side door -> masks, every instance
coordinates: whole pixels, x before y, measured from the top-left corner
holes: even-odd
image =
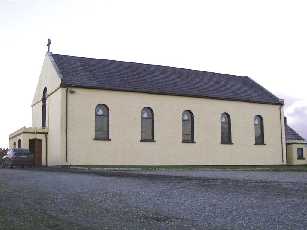
[[[40,139],[30,139],[29,142],[29,149],[30,151],[33,155],[33,164],[35,167],[39,167],[42,166],[42,140]]]

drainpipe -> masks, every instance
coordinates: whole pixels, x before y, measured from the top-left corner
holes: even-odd
[[[280,105],[280,120],[281,136],[281,140],[282,156],[282,163],[284,163],[284,149],[283,134],[283,127],[282,129],[284,120],[282,117],[282,111],[283,105],[284,104]],[[283,99],[281,102],[283,103]]]
[[[46,162],[46,167],[48,167],[48,134],[45,133],[45,145],[46,159],[45,158]]]
[[[65,147],[66,164],[68,163],[68,92],[69,88],[66,88],[66,99],[65,108],[66,106],[65,111],[66,109],[65,116],[65,120],[66,118],[65,125],[65,138],[66,142]]]

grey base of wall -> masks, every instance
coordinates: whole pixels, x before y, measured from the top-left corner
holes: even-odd
[[[307,171],[307,165],[157,165],[153,166],[143,165],[74,165],[52,166],[48,168],[68,168],[72,169],[93,170],[149,170],[147,171],[156,170],[244,170],[251,171],[255,170],[264,171]]]

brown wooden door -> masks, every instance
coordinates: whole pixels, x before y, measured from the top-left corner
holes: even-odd
[[[33,154],[33,162],[34,166],[41,166],[42,164],[42,140],[40,139],[30,139],[29,142],[29,149]]]

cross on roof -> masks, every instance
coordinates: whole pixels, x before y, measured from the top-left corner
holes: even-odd
[[[48,54],[50,51],[51,41],[52,40],[48,38],[48,42],[47,44],[48,50]]]

